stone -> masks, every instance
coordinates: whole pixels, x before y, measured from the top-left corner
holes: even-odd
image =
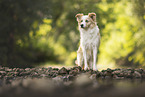
[[[23,76],[30,75],[32,73],[29,71],[25,72],[21,72],[19,75],[19,76]]]
[[[118,77],[123,77],[124,75],[124,74],[120,72],[120,73],[117,74]]]
[[[92,74],[89,78],[92,80],[96,80],[96,78],[97,74]]]
[[[69,73],[69,75],[74,75],[75,77],[78,73],[78,71],[76,70],[70,70]]]
[[[47,74],[50,75],[52,77],[56,77],[58,75],[58,71],[54,70],[52,70]]]
[[[135,70],[140,73],[141,74],[142,74],[144,70],[142,68]]]
[[[5,71],[8,72],[12,71],[12,69],[6,68]]]
[[[59,75],[63,75],[68,74],[67,69],[64,67],[62,67],[58,72]]]
[[[6,75],[6,72],[4,71],[0,71],[0,75]]]
[[[135,71],[133,75],[134,78],[141,78],[142,76],[139,72]]]
[[[107,72],[112,73],[112,70],[109,68],[107,68]]]
[[[73,81],[75,78],[75,76],[71,75],[67,75],[67,77],[69,81]]]
[[[31,68],[26,68],[25,71],[29,71],[30,69]]]
[[[83,69],[79,66],[75,67],[73,67],[72,70],[77,70],[79,72],[83,71],[81,70]]]
[[[59,75],[51,79],[54,81],[59,82],[63,82],[63,76]]]

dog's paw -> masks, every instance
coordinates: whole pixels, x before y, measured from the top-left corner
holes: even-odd
[[[88,70],[88,67],[84,67],[84,70]]]

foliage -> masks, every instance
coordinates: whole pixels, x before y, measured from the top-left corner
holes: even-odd
[[[0,3],[0,26],[1,24],[0,31],[1,34],[0,39],[0,64],[7,66],[14,67],[24,67],[31,66],[31,64],[36,64],[47,61],[69,65],[74,65],[76,58],[76,51],[79,45],[79,33],[75,16],[78,13],[82,13],[87,14],[90,12],[95,12],[97,15],[97,22],[100,29],[101,37],[101,45],[99,51],[99,56],[98,60],[99,64],[116,64],[126,66],[145,66],[145,51],[144,49],[145,45],[144,41],[145,31],[144,24],[145,26],[145,15],[144,0],[72,0],[74,1],[66,0],[30,0],[26,0],[22,1],[18,0],[1,0]]]
[[[14,66],[21,67],[26,67],[30,65],[26,65],[33,62],[37,60],[38,49],[32,47],[32,45],[29,41],[31,40],[29,36],[30,29],[34,31],[37,30],[38,27],[37,26],[39,25],[33,26],[34,23],[38,23],[39,24],[45,16],[46,15],[48,14],[49,10],[48,5],[49,7],[50,2],[47,0],[42,0],[45,2],[43,2],[40,0],[32,0],[34,1],[26,0],[23,1],[19,0],[1,0],[0,3],[0,26],[0,34],[1,32],[0,39],[0,64],[4,65],[5,66],[16,67]]]
[[[145,45],[144,44],[144,39],[142,35],[144,32],[145,31],[143,27],[144,25],[145,24],[141,22],[145,20],[143,17],[145,16],[145,13],[143,12],[145,9],[143,5],[145,4],[144,0],[139,1],[133,0],[135,1],[127,1],[123,0],[123,1],[116,2],[112,8],[113,8],[113,10],[111,14],[113,15],[113,19],[115,19],[115,21],[113,22],[107,23],[105,27],[102,32],[104,33],[102,38],[102,42],[100,50],[101,52],[99,61],[104,63],[104,64],[107,63],[115,64],[125,66],[145,66],[145,61],[144,59],[145,55],[143,49]],[[136,16],[137,14],[140,15],[141,19],[140,20],[138,16]],[[107,59],[106,62],[103,62],[103,58],[104,59]],[[140,10],[135,12],[134,10]],[[141,13],[142,12],[144,13]],[[139,24],[140,23],[142,24]]]

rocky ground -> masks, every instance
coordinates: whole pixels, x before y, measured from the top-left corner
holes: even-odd
[[[19,68],[13,68],[13,69],[5,67],[0,67],[0,97],[41,97],[39,96],[46,97],[58,97],[95,97],[93,96],[100,97],[130,97],[145,97],[145,91],[144,93],[145,87],[145,70],[143,69],[131,69],[133,68],[125,69],[110,69],[99,71],[88,70],[84,70],[80,67],[75,67],[68,69],[64,67],[60,68],[62,69],[47,67],[49,68],[27,68],[23,69]],[[130,82],[136,82],[134,81],[139,80],[140,81],[136,83],[139,84],[134,87],[134,86],[130,89],[122,88],[118,88],[113,84],[116,82],[122,81],[123,83],[123,80],[130,80]]]

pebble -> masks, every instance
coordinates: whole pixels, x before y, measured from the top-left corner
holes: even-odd
[[[136,70],[133,75],[134,78],[141,78],[142,77],[141,73],[137,72]]]
[[[59,71],[58,69],[58,74],[61,75],[63,75],[68,74],[67,69],[64,67],[62,67]]]
[[[92,74],[89,78],[92,80],[96,80],[96,78],[97,74]]]

